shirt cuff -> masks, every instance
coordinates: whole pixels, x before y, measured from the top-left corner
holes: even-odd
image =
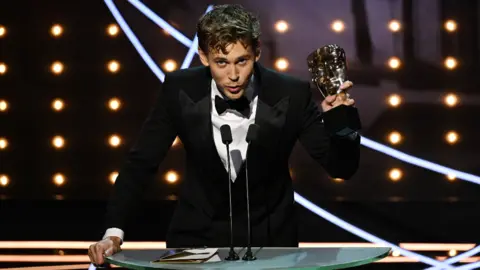
[[[102,239],[105,239],[112,236],[121,238],[120,239],[123,244],[124,232],[124,231],[118,228],[110,228],[108,229],[107,229]]]

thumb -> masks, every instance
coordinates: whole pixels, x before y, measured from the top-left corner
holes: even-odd
[[[108,249],[106,249],[104,253],[105,257],[107,257],[113,255],[113,246],[109,247]]]

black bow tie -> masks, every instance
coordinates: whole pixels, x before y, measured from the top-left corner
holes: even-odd
[[[237,111],[243,115],[248,118],[250,114],[250,103],[246,97],[242,97],[238,99],[234,100],[225,100],[220,97],[221,96],[216,96],[215,99],[215,106],[218,114],[220,115],[223,113],[228,109],[236,110]]]

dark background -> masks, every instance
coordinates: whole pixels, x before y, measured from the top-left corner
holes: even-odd
[[[7,28],[7,35],[0,39],[0,61],[8,65],[8,71],[0,77],[0,98],[9,102],[9,111],[0,113],[0,137],[8,138],[9,146],[0,152],[0,174],[7,174],[11,184],[0,188],[0,240],[96,240],[102,238],[105,206],[112,186],[107,176],[113,171],[118,171],[144,120],[161,83],[143,61],[123,32],[113,39],[106,34],[106,27],[115,20],[103,1],[1,1],[0,24]],[[479,112],[479,0],[418,2],[412,0],[392,1],[388,11],[374,1],[301,1],[289,4],[283,1],[239,1],[260,14],[264,36],[262,64],[273,69],[276,57],[286,57],[291,63],[287,73],[309,80],[305,59],[308,52],[326,43],[338,43],[346,48],[350,67],[349,74],[356,87],[352,92],[365,123],[361,135],[384,144],[391,129],[402,131],[404,143],[392,147],[421,158],[480,176]],[[299,144],[292,154],[291,165],[296,191],[336,215],[391,242],[475,243],[479,240],[480,186],[458,179],[449,182],[444,175],[400,161],[366,147],[362,148],[360,169],[352,179],[338,183],[328,177],[320,166],[309,158]],[[184,151],[181,145],[172,148],[160,167],[158,177],[145,196],[145,206],[138,211],[126,231],[127,240],[163,240],[182,180]],[[158,27],[125,0],[114,2],[157,64],[172,58],[180,65],[188,49]],[[145,4],[192,40],[195,33],[195,22],[209,4],[230,2],[172,1],[148,0]],[[300,240],[304,242],[357,242],[362,240],[300,207]],[[328,29],[331,13],[349,22],[345,33],[337,34]],[[398,108],[387,107],[385,97],[391,93],[405,93],[404,103]],[[446,92],[458,93],[461,105],[448,109],[440,100]],[[400,55],[402,68],[394,71],[387,67],[383,55]],[[291,30],[283,35],[274,32],[273,23],[283,18],[293,25]],[[402,21],[402,32],[389,34],[384,16]],[[455,129],[461,136],[461,141],[453,146],[444,142],[444,132]],[[51,75],[49,65],[56,60],[63,61],[66,71],[60,76]],[[460,67],[453,71],[443,68],[443,58],[450,55],[457,58]],[[123,142],[120,148],[110,148],[106,142],[109,134],[121,134]],[[64,136],[67,147],[56,151],[49,142],[56,134]],[[119,97],[123,103],[120,111],[110,112],[105,104],[112,97]],[[404,176],[398,183],[388,179],[388,171],[393,167],[402,169]],[[459,26],[455,33],[447,33],[442,27],[446,18],[456,20]],[[63,98],[67,105],[62,112],[54,112],[50,106],[54,98]],[[48,32],[55,22],[64,26],[64,35],[54,39]],[[176,170],[180,176],[178,183],[170,184],[163,178],[167,170]],[[122,63],[119,73],[109,74],[105,64],[113,59]],[[57,188],[51,178],[57,171],[66,175],[66,184]],[[312,20],[324,23],[316,29],[311,27]],[[392,48],[379,46],[391,40]],[[314,16],[301,13],[306,10],[316,12]],[[385,33],[377,33],[381,23]],[[200,65],[195,57],[192,66]]]

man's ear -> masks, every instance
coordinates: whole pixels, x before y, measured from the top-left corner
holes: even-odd
[[[199,48],[198,51],[199,51],[199,55],[201,63],[205,66],[209,66],[208,57],[206,53],[204,52],[203,51],[203,50]]]
[[[259,40],[256,48],[255,51],[255,59],[256,63],[260,58],[261,54],[261,44]]]

